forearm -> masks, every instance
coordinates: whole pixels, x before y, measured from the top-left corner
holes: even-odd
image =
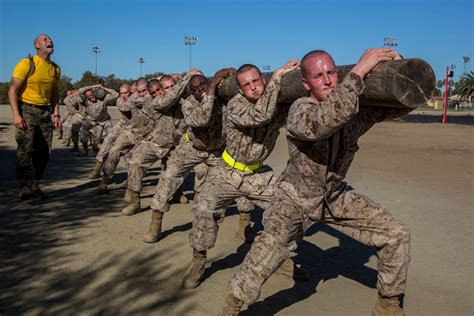
[[[52,112],[54,116],[59,116],[59,92],[57,88],[58,87],[54,88],[51,94],[51,98],[50,99]]]
[[[18,98],[16,90],[10,88],[8,92],[8,95],[9,101],[12,111],[14,117],[19,116],[21,116],[19,109],[18,102]]]
[[[152,106],[155,110],[164,110],[176,104],[179,100],[185,91],[188,83],[191,77],[188,73],[186,76],[173,87],[171,92],[161,97],[157,97],[153,99]]]
[[[119,97],[119,93],[113,89],[108,88],[104,87],[101,87],[110,94],[113,99],[114,99]]]

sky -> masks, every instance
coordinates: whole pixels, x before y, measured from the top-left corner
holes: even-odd
[[[143,0],[0,0],[0,82],[9,81],[15,64],[29,53],[34,54],[33,39],[39,34],[47,32],[52,38],[56,47],[52,59],[61,66],[62,73],[77,82],[85,71],[95,71],[95,55],[92,51],[93,46],[98,45],[101,51],[97,56],[97,73],[103,76],[113,74],[122,79],[135,79],[140,76],[140,65],[143,75],[156,72],[179,73],[189,70],[190,47],[192,51],[192,68],[199,68],[209,77],[222,67],[238,67],[246,62],[262,67],[268,65],[272,71],[291,59],[299,59],[312,49],[324,49],[333,56],[337,65],[355,64],[366,49],[383,46],[385,37],[395,38],[398,45],[394,48],[406,58],[421,58],[431,65],[438,79],[444,79],[447,65],[454,64],[455,81],[463,71],[472,71],[473,35],[473,0],[467,0],[360,0],[356,1],[328,0],[324,1],[288,0],[261,1],[255,0],[161,1]],[[199,37],[196,45],[185,46],[184,35]],[[470,56],[471,62],[465,64],[462,56]],[[137,60],[141,57],[145,60],[141,66]]]

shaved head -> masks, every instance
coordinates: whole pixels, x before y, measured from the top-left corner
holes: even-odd
[[[313,50],[305,55],[302,59],[301,62],[301,69],[303,77],[306,77],[308,73],[309,64],[314,58],[318,58],[325,55],[329,57],[333,62],[334,64],[334,61],[329,53],[323,50]]]

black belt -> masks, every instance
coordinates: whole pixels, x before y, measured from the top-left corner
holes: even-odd
[[[20,100],[18,100],[18,104],[21,105],[29,106],[40,109],[45,110],[50,110],[50,109],[49,105],[38,105],[34,104],[26,103]]]

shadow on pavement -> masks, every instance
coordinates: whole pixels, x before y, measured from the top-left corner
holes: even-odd
[[[166,271],[177,269],[168,259],[176,254],[176,246],[158,251],[137,251],[124,253],[121,249],[114,249],[112,254],[102,254],[93,260],[93,264],[84,265],[82,261],[77,259],[82,253],[78,246],[84,239],[80,230],[87,225],[99,225],[98,221],[99,217],[115,216],[116,211],[114,207],[103,207],[117,203],[117,194],[110,194],[106,196],[95,196],[93,189],[97,184],[97,180],[88,180],[87,176],[94,163],[94,157],[79,158],[64,148],[54,149],[45,175],[43,188],[49,195],[48,199],[35,202],[18,201],[18,187],[15,177],[15,149],[1,146],[0,151],[1,158],[0,171],[2,178],[0,185],[0,255],[2,259],[0,266],[0,315],[37,314],[63,314],[70,315],[85,314],[153,314],[158,312],[166,314],[186,314],[193,310],[193,305],[176,303],[191,294],[181,290],[179,280],[170,277],[183,271],[170,273]],[[81,178],[87,179],[85,183],[76,180]],[[60,182],[61,188],[56,187]]]

